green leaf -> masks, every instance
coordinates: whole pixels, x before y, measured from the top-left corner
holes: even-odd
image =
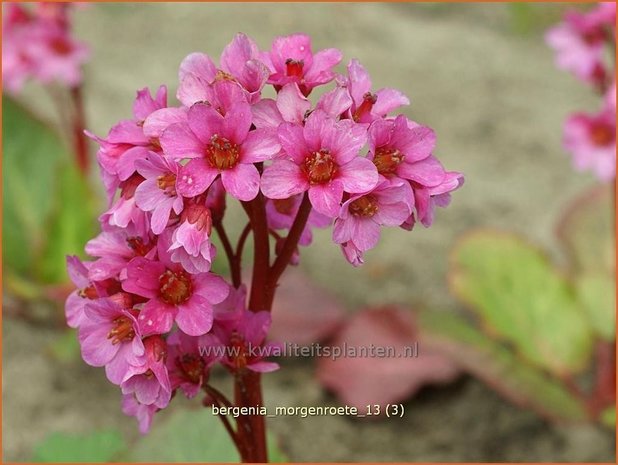
[[[39,121],[34,118],[11,99],[3,96],[2,106],[3,114],[3,248],[3,266],[19,274],[28,275],[31,271],[34,254],[42,248],[45,238],[44,222],[52,208],[54,198],[50,194],[57,187],[56,168],[60,160],[66,157],[65,150],[53,132]]]
[[[99,431],[84,435],[61,433],[53,433],[46,438],[43,442],[35,446],[33,462],[59,462],[82,463],[87,462],[94,463],[109,462],[113,460],[117,454],[121,453],[127,447],[120,433],[113,431]]]
[[[471,234],[459,242],[454,251],[450,276],[451,288],[458,297],[468,304],[481,320],[481,325],[495,337],[514,345],[517,351],[527,360],[558,375],[572,374],[585,368],[592,349],[592,332],[568,282],[553,269],[545,256],[521,239],[507,234],[487,231],[479,231]]]
[[[569,205],[557,228],[557,235],[566,253],[573,271],[577,274],[591,272],[604,272],[613,277],[615,273],[615,249],[613,215],[613,191],[603,185],[586,192]]]
[[[616,408],[612,406],[607,408],[601,413],[599,417],[599,421],[605,426],[609,428],[614,429],[616,425]]]
[[[532,409],[544,417],[555,420],[585,421],[587,417],[584,405],[573,396],[569,392],[560,382],[542,370],[524,362],[510,349],[486,336],[462,318],[451,313],[426,311],[420,314],[419,323],[422,345],[429,347],[449,356],[470,373],[476,376],[507,398],[518,405]]]
[[[37,269],[39,278],[44,282],[49,283],[67,282],[68,277],[66,271],[66,255],[83,255],[86,242],[94,236],[96,231],[96,203],[92,192],[84,179],[73,165],[74,164],[66,162],[59,167],[57,175],[59,182],[54,198],[55,202],[48,218],[46,244],[37,260]]]
[[[602,338],[610,342],[614,340],[616,335],[615,330],[616,317],[615,308],[615,283],[612,277],[606,274],[590,272],[577,278],[576,283],[577,294],[583,308],[586,312],[589,322],[596,333]]]
[[[166,421],[158,423],[156,418],[149,434],[141,439],[135,446],[130,454],[129,460],[145,462],[239,462],[239,456],[234,445],[218,417],[209,409],[202,409],[198,410],[175,410]]]

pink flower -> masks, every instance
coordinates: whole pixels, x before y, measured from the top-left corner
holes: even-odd
[[[289,123],[282,124],[278,130],[279,140],[289,159],[275,160],[273,164],[265,169],[262,178],[262,192],[270,199],[285,199],[308,190],[311,203],[318,212],[330,217],[337,215],[344,191],[352,194],[366,192],[376,185],[378,178],[377,170],[371,161],[358,156],[360,150],[366,141],[366,131],[349,120],[337,122],[320,110],[316,110],[308,117],[304,127]]]
[[[228,286],[222,278],[211,273],[190,274],[179,265],[171,262],[166,258],[165,262],[136,257],[127,266],[127,278],[121,283],[124,290],[149,299],[140,312],[139,317],[140,328],[144,336],[166,333],[171,330],[174,320],[182,331],[189,335],[198,336],[205,334],[211,329],[213,318],[213,305],[223,301],[229,292]],[[159,259],[161,259],[161,249],[159,249]]]
[[[374,93],[371,92],[372,83],[369,75],[365,69],[358,60],[352,59],[347,68],[348,76],[341,81],[340,85],[346,87],[352,99],[352,104],[347,113],[348,117],[359,123],[369,123],[377,119],[385,117],[389,113],[403,105],[409,105],[410,101],[404,94],[397,90],[389,88],[383,88]]]
[[[606,182],[615,179],[616,169],[616,143],[615,110],[608,108],[596,115],[581,113],[574,114],[566,121],[564,129],[564,148],[572,154],[574,167],[579,171],[592,170],[599,179]]]
[[[606,72],[603,62],[606,37],[605,24],[605,14],[599,14],[594,10],[589,13],[580,13],[576,11],[568,11],[562,23],[550,29],[546,35],[546,42],[556,53],[556,65],[560,68],[573,73],[577,77],[587,82],[598,83],[605,80]],[[615,8],[612,16],[615,18]],[[612,19],[612,24],[616,20]]]
[[[182,61],[179,71],[179,85],[177,95],[178,99],[187,107],[199,102],[208,102],[215,108],[221,107],[225,110],[230,102],[235,103],[246,100],[252,104],[259,100],[261,91],[269,75],[269,71],[266,65],[260,60],[258,48],[254,41],[244,34],[240,33],[226,47],[221,55],[221,69],[217,69],[216,65],[208,55],[201,53],[193,53],[189,55]],[[221,89],[217,89],[217,83],[224,83],[225,93],[220,95]],[[233,94],[234,98],[229,100],[225,98],[225,94]]]
[[[110,202],[120,184],[136,173],[136,161],[148,158],[152,152],[160,153],[159,136],[169,125],[186,120],[186,112],[181,109],[167,107],[167,90],[165,86],[160,86],[154,99],[147,88],[139,90],[133,105],[133,119],[120,121],[109,132],[106,138],[100,138],[88,132],[86,134],[100,145],[97,156]]]
[[[351,196],[342,206],[338,217],[335,221],[333,231],[333,241],[338,244],[344,244],[352,242],[357,250],[362,253],[376,246],[380,236],[380,230],[382,226],[399,226],[412,214],[412,191],[408,182],[400,181],[395,183],[385,180],[369,193]]]
[[[311,103],[300,91],[296,83],[291,83],[285,85],[277,94],[276,100],[270,99],[263,99],[252,106],[253,118],[253,122],[257,128],[278,128],[279,125],[284,122],[303,124],[305,118],[311,107]]]
[[[86,243],[85,250],[90,257],[99,257],[89,266],[88,277],[94,281],[100,281],[117,277],[126,266],[131,259],[137,256],[144,256],[152,259],[157,251],[152,240],[145,240],[141,237],[130,237],[125,229],[117,229],[102,232],[95,238]]]
[[[112,299],[106,298],[88,302],[85,307],[84,318],[79,328],[79,335],[82,357],[89,365],[96,367],[105,366],[107,377],[113,384],[120,384],[132,366],[141,365],[144,352],[144,348],[135,316],[135,312],[124,309]]]
[[[139,427],[140,434],[147,434],[150,429],[154,415],[159,409],[154,403],[149,405],[139,403],[134,395],[123,395],[122,402],[122,411],[127,415],[136,417]]]
[[[387,178],[397,177],[411,181],[423,186],[437,186],[443,181],[445,174],[443,167],[431,153],[435,147],[436,139],[434,131],[428,127],[418,126],[411,127],[410,123],[404,115],[400,115],[394,120],[377,120],[369,128],[369,153],[368,158],[373,161],[380,175]]]
[[[77,256],[67,256],[67,271],[70,278],[73,283],[77,288],[67,298],[65,305],[65,314],[68,326],[75,328],[79,327],[84,317],[85,306],[89,300],[93,300],[99,297],[98,293],[92,285],[89,278],[89,269],[90,263],[83,263]]]
[[[221,357],[224,347],[211,333],[198,337],[189,336],[180,331],[176,331],[169,336],[167,342],[169,347],[167,362],[172,389],[181,389],[187,398],[191,398],[198,394],[203,384],[207,382],[209,370]]]
[[[313,54],[311,44],[311,38],[304,34],[295,34],[287,36],[277,37],[273,42],[270,52],[262,54],[262,59],[272,72],[267,82],[277,87],[282,87],[290,83],[296,83],[305,96],[309,95],[314,87],[328,83],[336,77],[333,68],[341,62],[342,54],[337,48],[325,49]]]
[[[121,383],[121,387],[123,395],[134,395],[138,403],[146,405],[154,405],[159,408],[164,408],[168,405],[171,398],[171,387],[167,369],[165,363],[167,352],[167,345],[164,339],[160,336],[150,336],[143,340],[145,352],[145,363],[138,366],[132,366]]]
[[[249,100],[252,104],[259,100],[260,93],[268,78],[269,74],[269,69],[259,58],[260,53],[257,45],[254,41],[244,34],[238,33],[234,38],[232,42],[226,46],[221,55],[220,61],[222,70],[233,76],[249,94]]]
[[[48,23],[40,23],[34,30],[30,39],[31,43],[28,52],[30,59],[36,63],[34,73],[36,78],[45,84],[57,81],[70,87],[75,87],[83,80],[82,67],[89,57],[89,50],[84,44],[75,40],[68,31]]]
[[[181,166],[176,162],[163,157],[151,151],[147,159],[137,160],[135,166],[140,175],[146,179],[140,183],[135,192],[135,203],[142,211],[151,212],[150,224],[153,234],[160,234],[165,228],[169,220],[172,211],[178,215],[183,211],[183,198],[177,194],[177,177]]]
[[[168,250],[171,254],[171,260],[176,263],[180,263],[187,272],[195,274],[210,271],[211,265],[215,255],[215,249],[210,240],[210,236],[212,228],[212,219],[210,211],[203,203],[189,200],[180,218],[180,225],[174,229],[171,239],[171,244]]]
[[[11,5],[7,7],[3,25],[3,82],[10,92],[18,92],[28,78],[35,78],[45,85],[55,80],[69,87],[77,86],[82,80],[82,67],[89,57],[88,48],[82,43],[75,40],[71,34],[71,26],[66,8],[40,8],[30,10],[17,5]]]
[[[239,200],[248,201],[254,199],[259,190],[259,173],[254,164],[271,158],[281,149],[273,131],[266,129],[258,129],[250,131],[252,117],[250,106],[246,103],[241,102],[236,104],[223,116],[209,105],[199,103],[192,106],[188,112],[188,124],[176,124],[169,127],[161,136],[161,143],[166,155],[178,160],[186,158],[192,158],[180,171],[177,186],[177,192],[186,197],[194,197],[206,191],[219,174],[226,191]]]
[[[363,252],[359,250],[353,242],[350,241],[345,243],[341,244],[341,248],[344,255],[347,260],[351,264],[356,267],[360,266],[364,264]]]
[[[99,221],[104,231],[112,231],[118,228],[124,228],[130,236],[146,238],[150,235],[149,223],[150,223],[147,213],[138,208],[136,204],[135,194],[137,187],[145,180],[142,176],[136,173],[128,179],[120,184],[120,195],[118,198],[106,212],[99,217]]]
[[[414,194],[414,202],[417,218],[412,218],[409,218],[407,222],[401,226],[405,229],[411,230],[416,220],[417,219],[427,228],[433,223],[435,206],[438,206],[443,208],[448,206],[451,198],[450,193],[462,186],[464,182],[464,178],[462,174],[457,172],[445,172],[445,177],[440,185],[429,187],[425,187],[412,183]]]
[[[246,369],[257,372],[271,372],[280,368],[277,363],[265,361],[265,357],[276,352],[280,348],[279,344],[273,343],[264,344],[271,322],[271,314],[265,311],[253,312],[245,309],[239,312],[233,312],[233,318],[217,319],[212,332],[228,349],[221,363],[234,371],[241,371]]]

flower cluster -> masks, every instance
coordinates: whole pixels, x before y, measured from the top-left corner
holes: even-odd
[[[564,132],[564,147],[572,154],[574,167],[579,171],[592,170],[601,181],[615,180],[616,164],[615,158],[616,144],[615,126],[616,104],[615,63],[612,57],[615,50],[615,34],[616,6],[615,2],[601,2],[588,12],[567,11],[563,22],[549,30],[546,36],[546,42],[556,51],[556,63],[558,67],[572,73],[583,82],[593,86],[602,97],[601,108],[597,113],[578,112],[570,116],[565,123]]]
[[[2,36],[2,75],[5,88],[10,92],[15,93],[19,91],[27,79],[32,78],[46,84],[56,80],[70,87],[76,87],[82,80],[82,66],[89,56],[88,48],[72,36],[70,14],[71,5],[67,3],[47,3],[39,2],[32,10],[17,3],[8,3],[4,12]]]
[[[86,253],[94,259],[84,263],[74,256],[68,259],[69,272],[78,289],[67,299],[66,312],[69,325],[78,328],[84,361],[94,366],[104,366],[111,382],[119,385],[124,395],[123,411],[138,418],[142,431],[147,431],[154,413],[167,405],[176,389],[191,397],[206,387],[209,371],[217,362],[234,373],[250,370],[264,372],[278,367],[246,349],[264,343],[270,323],[269,308],[248,308],[245,287],[238,282],[228,283],[211,269],[217,253],[210,236],[220,231],[228,197],[240,200],[247,211],[254,236],[260,222],[274,239],[277,262],[295,263],[300,259],[297,246],[311,243],[312,228],[333,225],[333,240],[352,264],[362,264],[364,252],[376,246],[382,227],[412,228],[416,222],[430,226],[436,206],[444,207],[463,180],[461,173],[446,171],[433,154],[436,138],[433,130],[392,112],[410,101],[399,91],[387,88],[373,90],[369,75],[357,60],[351,60],[343,76],[333,70],[343,60],[340,50],[329,49],[313,52],[310,38],[302,33],[275,39],[269,51],[263,51],[247,36],[239,33],[222,52],[218,65],[205,53],[193,53],[185,58],[179,68],[178,106],[169,106],[166,86],[161,86],[153,97],[148,89],[138,91],[131,118],[118,122],[104,138],[89,134],[100,146],[97,157],[110,208],[100,218],[102,233],[86,245]],[[335,84],[314,103],[308,99],[314,88],[331,83]],[[224,252],[235,264],[242,254],[231,255],[228,246]],[[269,85],[273,98],[265,97]],[[263,208],[252,208],[257,201]]]

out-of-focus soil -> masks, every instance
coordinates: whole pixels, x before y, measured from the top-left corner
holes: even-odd
[[[588,175],[575,174],[560,146],[562,120],[574,109],[594,109],[594,101],[587,89],[554,68],[552,53],[544,46],[540,31],[524,37],[510,31],[504,5],[278,4],[113,4],[92,6],[77,13],[77,31],[92,46],[93,60],[88,66],[87,111],[92,130],[102,136],[115,121],[129,116],[135,89],[168,83],[174,94],[177,67],[184,55],[197,50],[216,55],[238,30],[246,32],[265,49],[275,35],[302,31],[313,35],[315,49],[333,46],[343,49],[346,59],[357,57],[371,72],[375,85],[402,88],[413,100],[407,115],[434,128],[439,136],[437,154],[448,168],[466,173],[466,185],[454,195],[451,207],[438,213],[434,227],[407,233],[396,229],[383,232],[381,244],[366,256],[366,265],[355,270],[345,262],[325,231],[317,233],[311,252],[303,255],[301,267],[316,281],[339,297],[351,309],[388,302],[433,308],[437,311],[458,311],[458,305],[445,290],[447,254],[456,237],[473,227],[497,227],[517,231],[555,253],[553,230],[556,219],[571,198],[593,181]],[[406,417],[379,421],[354,421],[337,417],[281,417],[269,420],[292,461],[615,461],[613,434],[590,426],[555,426],[511,405],[474,379],[466,379],[448,388],[426,390],[406,404]],[[53,431],[82,431],[115,426],[135,438],[135,425],[120,412],[118,390],[106,381],[103,371],[88,367],[79,361],[62,363],[49,358],[49,346],[59,332],[5,319],[3,330],[3,458],[8,461],[30,460],[33,445]],[[286,363],[280,371],[265,377],[266,401],[274,405],[322,405],[336,402],[317,385],[311,362]],[[33,86],[23,96],[40,114],[52,115],[44,94]]]

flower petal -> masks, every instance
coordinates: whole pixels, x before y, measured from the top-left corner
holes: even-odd
[[[244,201],[249,201],[254,199],[258,195],[260,184],[260,176],[256,167],[252,164],[246,164],[240,163],[233,168],[221,172],[221,179],[224,187],[228,193],[239,200]]]
[[[298,165],[291,161],[287,160],[277,160],[270,166],[265,169],[261,178],[261,189],[264,195],[271,199],[286,199],[296,194],[306,191],[309,187],[309,183]]]

